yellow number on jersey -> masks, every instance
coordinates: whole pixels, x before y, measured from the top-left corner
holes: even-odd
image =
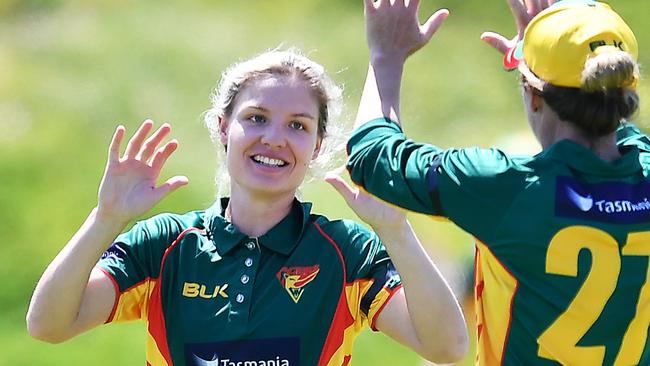
[[[546,265],[546,273],[577,277],[578,256],[580,251],[585,249],[590,251],[592,259],[590,272],[573,300],[566,309],[538,339],[538,356],[572,365],[602,365],[605,353],[605,346],[594,346],[584,347],[576,345],[598,318],[615,289],[621,268],[621,259],[616,241],[610,234],[595,228],[584,226],[572,226],[559,231],[552,239],[547,252]],[[650,308],[647,303],[650,298],[650,287],[647,282],[650,272],[650,265],[646,280],[641,290],[636,314],[628,327],[614,365],[630,365],[637,364],[645,346],[650,318]],[[622,255],[646,256],[650,257],[650,233],[630,233],[622,250]]]

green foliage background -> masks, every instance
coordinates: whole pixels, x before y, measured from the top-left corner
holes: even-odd
[[[183,212],[208,206],[213,198],[214,149],[202,124],[202,113],[208,108],[211,89],[215,86],[221,71],[232,62],[280,45],[297,46],[325,66],[346,89],[346,120],[352,121],[364,79],[367,60],[361,0],[246,0],[242,1],[200,0],[178,1],[130,0],[1,0],[0,5],[0,226],[4,241],[0,246],[0,345],[0,365],[144,364],[144,328],[140,323],[106,326],[58,346],[44,344],[28,338],[24,318],[32,290],[43,270],[94,206],[108,142],[117,123],[124,123],[131,132],[144,118],[171,122],[182,147],[169,162],[164,174],[185,174],[192,183],[167,199],[149,214],[164,211]],[[405,74],[402,111],[407,133],[416,139],[444,146],[497,145],[513,152],[533,152],[538,149],[525,122],[515,75],[501,71],[499,55],[477,39],[482,31],[491,30],[511,34],[514,27],[505,0],[425,0],[421,14],[429,14],[438,7],[448,7],[452,14],[430,45],[409,60]],[[412,219],[424,243],[460,291],[470,268],[473,251],[471,238],[451,225],[414,215]],[[378,333],[364,332],[357,344],[353,361],[356,365],[423,365],[417,356]],[[641,47],[641,65],[650,62],[649,1],[622,0],[611,2],[635,30]],[[304,197],[315,202],[316,210],[331,216],[355,217],[334,190],[320,182],[313,182],[305,186]],[[644,103],[636,120],[643,128],[650,112]],[[648,96],[648,83],[641,82],[640,93],[643,100]],[[472,354],[462,364],[471,365]]]

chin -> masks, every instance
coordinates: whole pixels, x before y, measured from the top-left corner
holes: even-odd
[[[276,178],[272,181],[262,179],[253,179],[245,181],[247,182],[241,185],[241,187],[255,195],[266,196],[279,196],[291,193],[295,193],[299,186],[299,184],[291,184],[283,182],[278,182]]]

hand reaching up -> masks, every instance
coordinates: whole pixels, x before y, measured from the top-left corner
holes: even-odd
[[[367,39],[371,54],[371,58],[384,56],[399,57],[401,62],[428,43],[436,31],[449,14],[448,10],[442,9],[431,15],[425,23],[421,25],[418,19],[418,12],[420,0],[364,0],[365,6],[366,29]]]
[[[528,24],[538,13],[552,5],[559,0],[507,0],[517,26],[517,33],[513,38],[509,39],[500,34],[492,32],[485,32],[481,35],[481,39],[493,47],[501,53],[504,54],[509,50],[515,47],[520,40],[523,39],[525,29]]]
[[[145,120],[131,138],[128,143],[124,155],[120,156],[121,144],[125,134],[124,126],[118,126],[113,136],[109,149],[107,165],[99,188],[97,213],[100,217],[125,223],[145,213],[166,196],[176,189],[188,183],[187,176],[174,176],[158,186],[157,181],[166,161],[178,146],[178,141],[172,140],[163,144],[163,140],[169,135],[171,128],[169,124],[164,124],[147,138],[153,127],[153,121]]]

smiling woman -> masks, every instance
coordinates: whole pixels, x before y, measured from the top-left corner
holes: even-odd
[[[34,293],[27,317],[30,335],[49,342],[61,342],[104,323],[139,320],[147,323],[147,363],[151,365],[239,365],[348,365],[354,339],[366,325],[383,332],[427,358],[437,362],[454,362],[464,355],[469,341],[458,302],[415,236],[403,212],[350,188],[338,175],[327,178],[359,216],[376,229],[377,234],[350,220],[332,220],[311,212],[311,203],[297,201],[296,192],[313,161],[326,150],[331,104],[340,94],[321,66],[294,51],[270,51],[225,71],[205,119],[220,152],[225,153],[224,165],[230,177],[230,197],[220,196],[211,208],[182,214],[162,214],[137,223],[131,230],[119,235],[129,221],[145,212],[172,191],[188,183],[187,177],[176,176],[157,186],[160,169],[179,144],[175,140],[163,143],[171,128],[167,123],[151,134],[154,122],[146,120],[130,139],[122,157],[119,151],[126,129],[118,127],[110,145],[108,163],[100,188],[97,207],[44,273]]]

